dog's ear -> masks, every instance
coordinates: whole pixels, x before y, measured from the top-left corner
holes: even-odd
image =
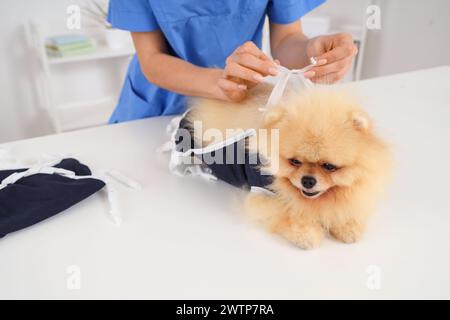
[[[350,117],[353,127],[360,131],[365,132],[369,131],[371,129],[372,125],[371,121],[369,117],[366,113],[362,112],[353,112]]]
[[[263,119],[263,123],[265,127],[271,127],[275,125],[276,123],[280,121],[283,116],[285,112],[284,108],[279,106],[278,106],[271,109],[265,113]]]

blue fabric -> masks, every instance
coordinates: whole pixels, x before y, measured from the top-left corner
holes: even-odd
[[[114,27],[135,32],[145,32],[159,30],[164,34],[170,50],[170,54],[201,67],[224,67],[225,60],[237,47],[247,41],[252,41],[261,46],[263,24],[266,13],[272,22],[282,24],[292,23],[326,0],[110,0],[108,20]],[[158,87],[148,82],[141,70],[137,56],[131,61],[117,107],[110,119],[110,123],[114,123],[154,116],[177,114],[182,113],[185,109],[185,97]]]
[[[54,174],[35,174],[18,180],[16,183],[9,185],[0,191],[0,238],[10,233],[30,226],[44,220],[65,210],[88,197],[103,188],[105,184],[103,181],[91,178],[82,179],[76,180]],[[73,171],[76,175],[83,176],[91,175],[90,169],[86,166],[74,159],[64,159],[55,167]],[[17,170],[8,170],[0,171],[0,182],[4,179],[15,172],[21,172],[27,169]]]

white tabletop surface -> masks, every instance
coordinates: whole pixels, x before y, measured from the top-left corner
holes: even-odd
[[[0,148],[10,149],[17,157],[28,158],[45,153],[69,152],[94,169],[116,168],[143,184],[143,190],[135,192],[116,184],[124,220],[122,227],[117,227],[108,220],[106,200],[101,194],[97,194],[63,213],[27,229],[11,234],[0,240],[0,298],[187,298],[281,299],[321,298],[450,298],[450,66],[363,81],[354,84],[380,131],[393,145],[396,161],[394,182],[362,241],[348,246],[328,238],[319,249],[303,251],[245,221],[239,213],[240,191],[223,183],[207,182],[198,178],[182,178],[171,175],[167,167],[167,155],[156,154],[155,149],[166,140],[165,127],[170,118],[156,118],[4,144]]]

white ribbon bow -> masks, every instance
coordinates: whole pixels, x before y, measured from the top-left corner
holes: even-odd
[[[259,109],[261,112],[266,112],[275,106],[279,103],[283,95],[289,80],[292,75],[297,75],[302,84],[304,88],[309,89],[315,85],[311,81],[303,76],[303,74],[313,67],[316,63],[315,60],[310,59],[312,63],[304,68],[300,69],[288,69],[281,66],[277,66],[279,74],[276,78],[276,83],[271,93],[265,106]]]
[[[53,159],[44,163],[38,164],[24,171],[13,173],[0,181],[0,191],[8,186],[13,184],[23,178],[37,174],[55,174],[76,180],[87,179],[95,179],[103,181],[105,183],[105,187],[109,208],[109,216],[116,225],[121,225],[122,221],[121,213],[119,209],[116,190],[111,185],[105,174],[101,174],[100,176],[93,175],[85,176],[77,176],[74,171],[53,167],[62,161],[62,157],[57,159]],[[112,169],[105,173],[119,182],[134,190],[139,190],[142,188],[139,183],[127,177],[117,170]]]

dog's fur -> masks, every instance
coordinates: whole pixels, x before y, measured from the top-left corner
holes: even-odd
[[[272,187],[276,195],[249,194],[246,201],[246,211],[269,229],[302,248],[308,249],[318,246],[327,233],[346,243],[356,242],[360,238],[365,228],[368,217],[373,210],[377,199],[384,187],[390,170],[390,153],[386,145],[374,132],[373,125],[367,114],[345,93],[330,89],[319,88],[302,94],[295,94],[265,114],[257,109],[264,106],[271,88],[266,85],[260,85],[251,91],[247,100],[242,103],[230,103],[208,100],[196,100],[188,119],[192,122],[196,120],[203,121],[203,129],[215,128],[225,133],[225,129],[246,129],[250,128],[279,129],[279,170],[273,173],[275,178]],[[305,189],[301,182],[303,176],[314,177],[317,182],[313,188]],[[323,167],[326,162],[338,168],[329,172]],[[264,150],[258,150],[269,158],[275,156]],[[319,194],[311,196],[315,191]],[[197,135],[196,140],[202,140]],[[202,141],[204,145],[210,142]],[[301,164],[292,160],[297,159]]]

